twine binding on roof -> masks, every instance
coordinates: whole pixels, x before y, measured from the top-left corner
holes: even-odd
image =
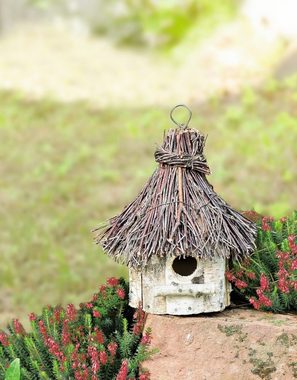
[[[170,165],[179,167],[184,168],[188,168],[206,174],[210,174],[210,170],[208,166],[205,158],[203,154],[192,155],[190,154],[178,155],[180,154],[173,153],[160,147],[156,149],[155,156],[155,160],[160,164]]]

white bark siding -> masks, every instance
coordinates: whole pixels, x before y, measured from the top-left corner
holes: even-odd
[[[223,258],[218,258],[214,260],[197,260],[197,267],[191,275],[187,276],[183,276],[178,274],[173,270],[172,265],[174,258],[162,259],[155,256],[142,271],[142,272],[130,269],[130,305],[136,308],[141,301],[145,311],[150,313],[157,314],[185,315],[221,311],[230,304],[230,284],[225,280],[226,260]]]

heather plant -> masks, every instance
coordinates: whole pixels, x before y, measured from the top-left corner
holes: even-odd
[[[139,370],[140,363],[151,355],[149,347],[151,336],[149,329],[143,333],[145,314],[140,308],[134,312],[128,307],[127,296],[127,285],[123,279],[110,278],[105,285],[101,286],[99,292],[94,295],[91,301],[80,304],[79,310],[71,303],[65,308],[48,306],[44,308],[40,317],[33,313],[29,315],[32,330],[28,333],[18,319],[14,319],[6,331],[0,331],[0,379],[7,377],[8,368],[13,359],[20,358],[21,379],[58,379],[92,380],[99,379],[129,380],[136,379],[145,380],[149,379],[149,374]]]
[[[297,212],[295,212],[289,217],[284,217],[276,221],[271,217],[263,217],[258,224],[257,248],[250,258],[242,262],[233,261],[231,270],[226,273],[227,279],[234,285],[234,289],[246,298],[254,308],[269,311],[278,312],[297,311]]]

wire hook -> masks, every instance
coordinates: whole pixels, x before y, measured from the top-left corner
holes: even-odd
[[[177,125],[178,127],[186,129],[187,128],[190,121],[192,117],[192,111],[186,105],[182,104],[179,104],[172,108],[172,109],[170,113],[170,117],[173,123]],[[187,124],[177,122],[174,118],[173,116],[173,112],[179,107],[183,107],[184,108],[188,111],[189,115],[188,119],[186,123]]]

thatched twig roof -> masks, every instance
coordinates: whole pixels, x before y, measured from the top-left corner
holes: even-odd
[[[233,209],[221,198],[217,195],[205,177],[210,171],[203,153],[205,137],[195,129],[185,128],[170,129],[164,140],[163,145],[156,150],[155,158],[159,165],[140,193],[133,202],[126,206],[121,214],[110,219],[107,226],[97,229],[96,243],[101,244],[105,252],[116,260],[131,267],[144,266],[153,255],[168,256],[191,255],[199,258],[210,259],[217,255],[239,259],[249,255],[254,250],[255,244],[256,226],[242,215]]]

